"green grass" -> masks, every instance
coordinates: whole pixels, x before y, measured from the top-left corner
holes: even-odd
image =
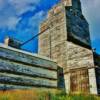
[[[100,97],[95,95],[85,94],[80,93],[76,94],[73,94],[69,93],[71,94],[66,94],[66,93],[62,91],[63,92],[55,93],[57,94],[49,93],[48,92],[49,97],[48,95],[49,99],[50,100],[100,100]],[[44,98],[43,100],[45,100]]]
[[[21,90],[17,91],[10,91],[2,92],[1,90],[0,95],[0,100],[100,100],[100,97],[94,95],[84,94],[80,94],[82,93],[78,94],[74,95],[75,94],[65,94],[65,92],[58,91],[60,92],[56,91],[53,91],[52,93],[49,91],[42,91],[30,90],[26,90],[22,91]]]

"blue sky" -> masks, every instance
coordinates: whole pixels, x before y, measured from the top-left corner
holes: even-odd
[[[29,39],[33,36],[37,34],[39,30],[39,25],[45,18],[47,14],[47,11],[55,4],[60,0],[0,0],[0,42],[3,42],[4,37],[7,36],[13,37],[17,39],[18,39],[23,42]],[[99,10],[100,4],[100,0],[81,0],[82,4],[83,12],[88,21],[90,25],[90,30],[91,34],[92,44],[93,48],[96,48],[96,50],[99,54],[100,52],[100,45],[99,47],[100,39],[100,27],[99,29],[100,23],[100,15]],[[23,46],[23,49],[27,49],[25,50],[32,52],[37,52],[38,42],[37,38],[32,41],[27,44]]]

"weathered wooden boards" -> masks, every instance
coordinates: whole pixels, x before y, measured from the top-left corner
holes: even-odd
[[[41,24],[40,29],[40,31],[41,33],[44,28],[49,26],[49,29],[44,32],[39,37],[39,54],[44,56],[49,57],[56,61],[57,62],[59,66],[63,67],[65,66],[66,68],[66,60],[67,54],[66,56],[67,52],[66,54],[67,50],[66,52],[67,48],[66,49],[67,44],[67,35],[66,30],[67,32],[66,25],[66,19],[65,10],[62,4],[60,3],[54,7],[48,12],[48,16],[50,16]],[[58,9],[60,10],[56,12],[55,10]]]
[[[82,13],[80,0],[62,0],[62,2],[57,4],[53,8],[49,10],[47,19],[40,25],[40,32],[43,32],[43,34],[39,36],[39,54],[46,56],[51,58],[57,62],[59,66],[63,68],[63,72],[61,74],[60,72],[59,80],[64,80],[61,77],[64,72],[64,78],[65,84],[62,84],[63,86],[65,85],[66,91],[68,94],[71,90],[71,92],[83,92],[90,91],[90,93],[95,94],[97,94],[96,89],[97,91],[96,84],[95,69],[94,61],[93,52],[91,48],[91,43],[89,30],[89,26],[87,21]],[[93,79],[95,83],[92,84],[92,88],[91,86],[91,82]],[[48,27],[50,28],[45,31],[43,31]],[[93,72],[92,75],[94,76],[91,76],[91,72]],[[84,79],[81,83],[79,82]],[[61,82],[60,85],[62,88],[61,84]],[[74,76],[73,74],[74,72]]]
[[[92,50],[90,50],[81,46],[75,44],[71,42],[67,42],[67,51],[68,49],[67,54],[67,65],[68,69],[84,68],[89,68],[94,67],[93,57]]]
[[[53,88],[57,88],[57,64],[51,60],[47,58],[39,57],[38,55],[34,55],[30,53],[29,53],[19,50],[4,46],[5,45],[0,44],[0,89],[11,89],[22,88],[22,89],[34,87],[40,87]]]
[[[72,42],[69,42],[68,40],[67,45],[67,67],[64,68],[65,78],[65,84],[69,84],[67,85],[66,86],[66,91],[68,92],[70,91],[75,92],[79,91],[86,92],[95,93],[90,91],[91,81],[88,81],[93,79],[95,80],[95,77],[90,77],[89,74],[89,70],[93,68],[94,66],[93,57],[92,50],[90,50],[86,48],[76,44]],[[94,72],[93,74],[95,74]],[[95,82],[97,81],[93,81]]]

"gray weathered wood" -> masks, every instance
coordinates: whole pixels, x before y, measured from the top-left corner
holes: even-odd
[[[0,84],[0,90],[5,90],[18,89],[32,89],[34,87],[30,86],[22,86],[14,85],[4,84]]]
[[[45,88],[57,88],[57,68],[58,68],[57,64],[53,61],[47,58],[41,57],[37,55],[36,55],[26,52],[8,47],[4,46],[0,44],[0,90],[13,89],[21,89],[36,88],[40,88],[38,87]]]
[[[50,69],[57,70],[57,66],[55,62],[49,60],[45,60],[41,58],[30,55],[20,52],[15,51],[10,49],[4,48],[0,46],[0,57],[2,57],[10,60],[14,60],[14,61],[23,63],[37,66],[38,68],[40,66],[41,67],[49,69],[48,68]]]
[[[35,66],[30,66],[17,63],[7,60],[4,60],[0,59],[0,72],[7,72],[15,74],[13,73],[22,74],[23,74],[27,76],[37,77],[41,77],[53,79],[57,79],[57,72],[52,70],[47,69],[39,68],[34,65]]]
[[[3,84],[7,83],[5,84],[19,85],[27,86],[31,86],[35,87],[33,86],[38,87],[50,87],[53,88],[51,87],[56,88],[57,86],[57,81],[47,79],[43,78],[33,78],[25,76],[20,75],[16,75],[4,73],[0,73],[0,83],[5,83]]]

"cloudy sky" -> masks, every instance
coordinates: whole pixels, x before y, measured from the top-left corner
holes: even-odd
[[[0,42],[3,42],[3,40],[5,37],[6,36],[14,37],[14,38],[18,39],[23,42],[29,39],[33,36],[37,34],[38,33],[39,25],[41,22],[41,21],[45,19],[47,12],[51,7],[59,1],[60,0],[0,0]],[[90,25],[91,39],[92,37],[92,44],[93,48],[98,48],[96,49],[100,54],[100,49],[99,45],[100,41],[100,27],[99,29],[100,23],[100,15],[99,10],[100,4],[100,0],[81,0],[82,4],[83,12],[88,21]],[[30,42],[22,47],[24,48],[22,49],[27,49],[29,51],[34,52],[38,51],[37,50],[38,45],[37,40],[36,38],[35,40]]]

